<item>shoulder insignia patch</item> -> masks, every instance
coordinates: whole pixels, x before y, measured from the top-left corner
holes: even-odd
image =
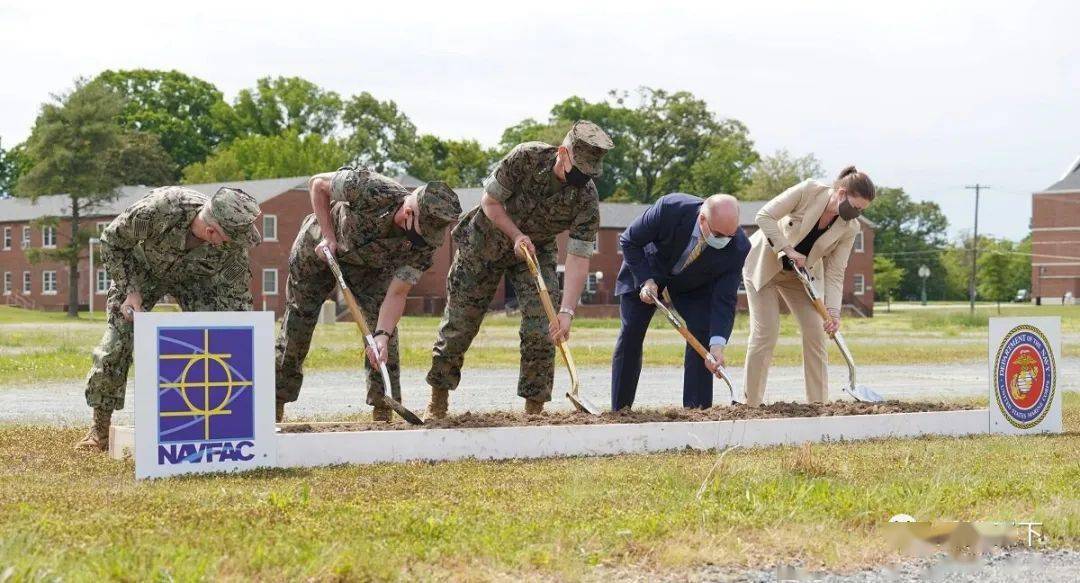
[[[230,280],[239,277],[247,268],[246,264],[241,258],[234,257],[228,261],[221,273],[224,278]]]
[[[147,238],[149,234],[150,222],[149,218],[144,217],[134,216],[132,219],[132,228],[135,238],[142,240]]]

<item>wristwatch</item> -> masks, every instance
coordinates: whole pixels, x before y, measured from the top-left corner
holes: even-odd
[[[379,335],[385,336],[389,339],[391,338],[391,334],[388,332],[384,330],[380,329],[376,329],[373,333],[372,335],[373,339],[375,337],[381,336]]]
[[[564,313],[570,316],[571,320],[573,320],[575,316],[575,312],[573,309],[565,307],[561,307],[558,313],[560,314],[564,314]]]

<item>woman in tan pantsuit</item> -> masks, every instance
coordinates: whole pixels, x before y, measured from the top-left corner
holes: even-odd
[[[808,402],[824,402],[828,395],[826,335],[839,330],[844,276],[854,239],[860,228],[857,218],[874,198],[875,189],[869,177],[852,166],[843,170],[832,185],[810,179],[793,186],[767,203],[755,216],[759,229],[751,238],[751,250],[746,260],[743,273],[750,314],[750,333],[744,370],[744,384],[747,403],[753,406],[762,404],[770,364],[779,332],[780,302],[781,298],[798,321],[802,333],[805,386]],[[832,320],[823,323],[793,271],[783,267],[778,255],[782,251],[797,264],[807,268],[822,294]]]

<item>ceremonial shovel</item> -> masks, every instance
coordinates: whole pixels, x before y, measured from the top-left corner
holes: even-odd
[[[379,356],[379,350],[357,301],[347,286],[340,268],[330,249],[321,248],[344,296],[349,312],[357,324],[368,346]],[[423,425],[422,419],[410,411],[387,393],[391,390],[391,379],[385,362],[380,361],[379,366],[384,384],[384,388],[381,397],[386,404],[410,424],[417,425]]]
[[[831,335],[846,362],[849,373],[849,386],[842,389],[857,401],[864,402],[883,402],[884,398],[868,387],[856,384],[856,369],[854,360],[840,332],[838,331]],[[824,321],[830,321],[831,317],[821,297],[815,288],[808,272],[805,268],[797,266],[785,253],[781,252],[780,257],[782,262],[786,265],[790,265],[801,282],[817,312],[821,315]]]
[[[669,307],[654,294],[650,290],[648,294],[653,300],[655,305],[661,310],[668,320],[684,338],[689,345],[698,353],[701,358],[710,363],[716,363],[714,356],[707,350],[689,330],[687,326],[673,309]],[[736,398],[732,382],[723,366],[718,365],[715,370],[714,375],[725,383],[729,390],[731,405],[738,405],[743,403]],[[663,293],[665,302],[672,303],[669,292],[665,289]]]
[[[556,345],[567,367],[571,381],[571,390],[565,394],[577,410],[595,415],[601,415],[601,409],[586,398],[578,394],[579,382],[575,365],[565,341],[558,341]],[[548,318],[549,322],[553,323],[557,321],[557,316],[547,287],[539,268],[538,261],[526,247],[522,246],[523,255],[531,273],[535,278],[539,296]]]

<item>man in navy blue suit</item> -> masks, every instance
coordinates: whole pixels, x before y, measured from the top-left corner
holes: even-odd
[[[621,234],[620,239],[624,260],[617,279],[615,294],[620,296],[621,328],[614,354],[612,368],[612,410],[628,408],[633,404],[641,369],[644,337],[656,308],[648,292],[658,296],[665,287],[669,291],[675,308],[684,318],[691,333],[704,345],[708,346],[718,365],[724,365],[723,351],[732,331],[744,261],[750,249],[750,242],[740,227],[738,202],[733,196],[720,194],[704,199],[686,194],[676,193],[663,196]],[[712,384],[715,365],[704,360],[688,345],[684,357],[683,407],[705,408],[712,406]]]

